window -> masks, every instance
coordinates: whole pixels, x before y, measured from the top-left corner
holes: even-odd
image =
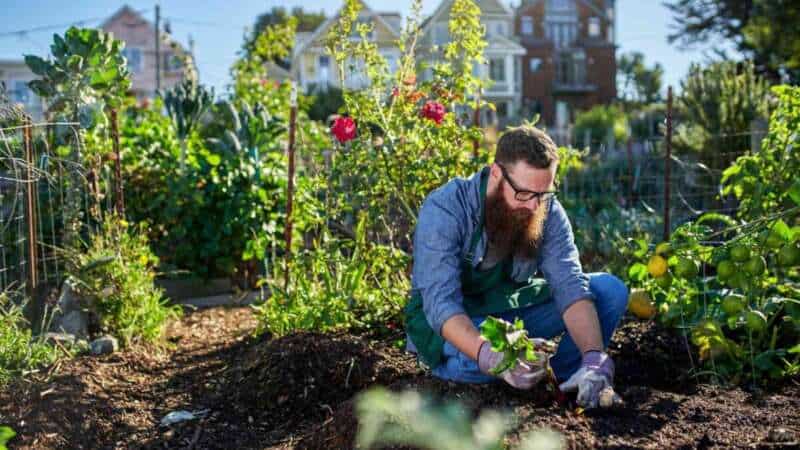
[[[549,0],[547,6],[549,10],[556,11],[570,11],[574,10],[574,4],[573,0]]]
[[[505,28],[505,24],[501,22],[498,22],[495,24],[496,34],[502,36],[506,35]]]
[[[132,47],[127,47],[122,50],[122,54],[126,59],[128,68],[130,72],[136,74],[141,73],[142,69],[142,52],[140,48]]]
[[[542,63],[542,59],[540,58],[531,58],[529,62],[529,71],[533,73],[538,72],[541,67]]]
[[[319,71],[318,80],[322,83],[326,83],[329,81],[329,77],[330,57],[327,55],[320,55],[318,59],[318,63]]]
[[[490,69],[490,78],[495,81],[500,82],[506,81],[505,68],[505,63],[504,59],[490,59],[489,63]]]
[[[588,33],[589,37],[595,38],[600,37],[601,33],[600,26],[600,19],[597,17],[590,17],[588,21]]]
[[[556,82],[567,85],[580,85],[586,83],[586,57],[584,52],[580,50],[578,51],[569,51],[559,53],[557,57],[556,72]]]
[[[533,35],[533,18],[529,16],[523,16],[521,20],[521,34],[526,35]]]
[[[547,37],[554,43],[556,48],[562,48],[570,46],[575,40],[577,36],[577,24],[573,22],[555,22],[547,24]]]
[[[504,119],[508,117],[508,102],[502,101],[496,103],[496,115],[498,119]]]
[[[517,87],[518,87],[522,84],[521,63],[521,58],[519,57],[514,57],[513,63],[514,73],[514,82]]]

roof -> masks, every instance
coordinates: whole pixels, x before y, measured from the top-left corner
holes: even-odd
[[[132,15],[143,22],[155,33],[156,30],[154,24],[148,20],[138,11],[125,4],[101,24],[99,28],[104,29],[124,15],[128,14]],[[184,52],[188,51],[177,41],[174,40],[170,34],[162,30],[160,34],[163,40],[172,46],[176,46],[180,50]]]
[[[514,15],[513,11],[500,0],[476,0],[476,5],[481,9],[481,15],[488,14],[507,15],[511,17]],[[443,0],[432,14],[423,20],[421,26],[423,35],[427,32],[430,25],[434,20],[446,12],[450,10],[455,0]]]
[[[341,5],[334,14],[323,22],[308,38],[301,42],[296,46],[293,57],[300,54],[336,21],[340,18],[342,7]],[[374,11],[362,0],[358,0],[362,7],[362,11],[366,12],[378,22],[385,26],[396,38],[400,38],[400,31],[388,23],[386,21],[382,15],[391,14],[386,12],[378,13]],[[391,13],[396,14],[399,16],[399,13]]]

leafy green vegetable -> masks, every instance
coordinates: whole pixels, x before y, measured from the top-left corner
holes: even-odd
[[[504,358],[491,372],[496,375],[501,373],[511,368],[518,359],[524,359],[528,361],[536,361],[538,358],[534,351],[534,346],[532,341],[528,337],[522,320],[517,318],[513,324],[501,319],[490,316],[481,324],[481,335],[488,340],[494,352],[503,352]]]

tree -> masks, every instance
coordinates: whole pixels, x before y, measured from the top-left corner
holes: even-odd
[[[676,103],[676,108],[678,115],[678,125],[675,130],[674,145],[677,151],[695,152],[700,155],[703,162],[713,169],[721,170],[728,166],[739,154],[750,148],[750,132],[752,122],[757,119],[766,119],[769,114],[770,93],[768,84],[762,77],[758,76],[752,63],[719,62],[705,67],[694,64],[690,67],[689,74],[681,83],[681,94]]]
[[[324,11],[315,13],[304,11],[302,7],[294,7],[289,14],[284,7],[272,7],[270,11],[262,14],[257,17],[254,27],[250,36],[246,37],[245,48],[248,54],[252,51],[256,41],[263,31],[269,27],[285,25],[290,17],[294,17],[297,23],[296,32],[311,32],[317,29],[326,19]],[[285,68],[289,69],[289,62],[284,58],[276,58],[273,62]]]
[[[618,62],[618,76],[622,85],[620,91],[620,98],[623,102],[628,103],[647,104],[661,101],[661,96],[662,80],[664,72],[663,68],[658,62],[651,68],[646,67],[644,61],[644,55],[639,52],[630,52],[622,55]]]
[[[717,44],[723,41],[730,41],[745,57],[754,61],[757,70],[772,81],[800,82],[800,27],[796,27],[800,20],[800,3],[795,0],[672,0],[663,3],[674,15],[673,33],[668,36],[669,43],[677,42],[681,48],[691,48],[699,44]],[[718,45],[714,45],[715,49],[724,55],[724,51]]]

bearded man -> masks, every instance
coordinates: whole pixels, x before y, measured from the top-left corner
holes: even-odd
[[[439,378],[460,382],[485,383],[500,379],[517,389],[530,389],[543,379],[551,367],[562,391],[577,391],[577,403],[586,408],[597,407],[601,390],[613,387],[614,363],[605,350],[627,306],[628,290],[621,280],[607,273],[583,273],[570,223],[563,207],[556,198],[555,179],[558,163],[557,147],[546,133],[532,126],[523,126],[506,131],[498,142],[494,163],[466,179],[454,179],[429,194],[421,208],[414,236],[411,298],[405,310],[408,348]],[[513,366],[496,376],[491,371],[504,359],[503,353],[494,351],[477,329],[488,315],[510,321],[521,318],[530,337],[550,339],[563,334],[557,350],[551,357],[539,357],[535,361],[517,360]]]

